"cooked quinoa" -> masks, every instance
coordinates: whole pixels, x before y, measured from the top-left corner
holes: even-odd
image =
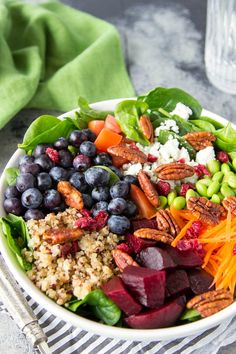
[[[73,227],[76,220],[81,216],[77,210],[72,208],[68,208],[63,212],[56,214],[52,213],[47,215],[44,219],[38,220],[31,220],[27,222],[27,227],[31,238],[28,245],[32,251],[26,250],[23,251],[27,260],[33,263],[32,269],[27,272],[28,277],[33,281],[38,288],[60,305],[63,305],[71,299],[73,295],[79,299],[81,299],[91,291],[100,286],[118,272],[112,257],[111,251],[116,247],[121,237],[112,233],[105,227],[98,232],[88,232],[78,240],[79,251],[73,256],[71,254],[64,258],[61,254],[61,245],[51,245],[42,239],[43,235],[45,231],[52,228],[69,227]]]

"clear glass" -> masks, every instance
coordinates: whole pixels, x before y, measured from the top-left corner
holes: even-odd
[[[207,5],[207,25],[206,30],[205,53],[205,63],[207,76],[211,83],[221,90],[232,94],[236,94],[236,0],[208,0]]]

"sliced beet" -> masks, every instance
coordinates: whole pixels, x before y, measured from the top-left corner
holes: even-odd
[[[182,268],[192,268],[197,267],[202,265],[203,261],[201,257],[193,250],[191,250],[181,251],[174,247],[170,246],[166,246],[165,249],[170,256],[177,265]]]
[[[166,282],[166,292],[167,296],[173,296],[181,293],[185,291],[189,288],[189,280],[186,271],[182,270],[173,270],[167,275]]]
[[[156,247],[149,247],[142,250],[137,257],[137,259],[138,263],[147,268],[149,268],[159,270],[173,269],[177,266],[170,256],[166,251],[160,248]]]
[[[137,237],[132,234],[128,234],[126,237],[126,241],[128,245],[133,251],[134,253],[138,253],[143,249],[148,247],[155,246],[156,242],[152,240],[144,239]]]
[[[155,219],[151,220],[147,219],[140,219],[138,220],[132,220],[131,223],[132,226],[134,231],[135,231],[142,228],[150,228],[157,229],[157,223]]]
[[[137,315],[135,315],[125,318],[125,322],[132,328],[139,329],[152,329],[173,326],[176,322],[180,316],[184,308],[185,304],[185,296],[180,296],[180,297],[161,307],[157,309],[152,309],[141,313]]]
[[[142,307],[130,294],[126,289],[122,281],[118,276],[114,277],[105,284],[102,287],[105,293],[113,302],[117,304],[118,307],[128,315],[133,315],[138,313],[141,311]]]
[[[165,294],[166,276],[165,271],[159,271],[152,269],[145,268],[132,266],[126,266],[122,274],[122,279],[127,287],[138,301],[143,305],[148,307],[153,308],[160,306],[164,303]]]
[[[213,281],[213,277],[203,269],[193,269],[188,272],[190,287],[193,293],[197,295],[205,292],[211,290],[209,289],[213,290],[213,287],[210,288],[211,285]]]

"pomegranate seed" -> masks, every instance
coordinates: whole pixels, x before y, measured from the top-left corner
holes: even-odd
[[[234,244],[233,251],[233,255],[236,255],[236,244]]]
[[[211,174],[205,166],[201,164],[196,165],[198,166],[194,166],[195,173],[199,176],[197,177],[200,177],[204,175],[211,176]]]
[[[216,156],[217,160],[218,160],[222,163],[227,163],[229,160],[229,155],[224,151],[219,151]]]
[[[132,250],[130,246],[129,245],[125,243],[122,243],[120,244],[116,247],[117,249],[122,251],[128,254],[132,254]]]
[[[180,196],[184,196],[185,197],[188,190],[191,189],[195,189],[195,186],[191,183],[184,183],[183,185],[182,183],[179,194]]]
[[[60,160],[58,151],[52,148],[48,147],[45,152],[47,155],[53,162],[58,163],[59,163]]]
[[[181,163],[185,163],[185,159],[183,158],[180,159],[176,162]]]
[[[147,158],[148,162],[155,162],[159,159],[158,158],[150,154],[148,154]]]
[[[157,189],[159,194],[165,196],[167,196],[169,193],[171,189],[171,187],[169,183],[168,182],[160,181],[157,184]]]

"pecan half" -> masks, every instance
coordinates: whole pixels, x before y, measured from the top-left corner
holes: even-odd
[[[142,190],[150,202],[154,207],[158,207],[159,205],[159,198],[158,193],[154,186],[147,175],[143,170],[140,170],[137,177]]]
[[[75,228],[62,228],[58,229],[50,229],[46,231],[45,232],[43,235],[43,240],[47,242],[52,244],[52,245],[65,243],[66,242],[74,241],[80,238],[84,233],[81,229]]]
[[[203,149],[209,146],[212,146],[212,144],[216,139],[216,138],[212,133],[208,132],[193,132],[186,134],[184,137],[187,141],[194,149],[198,151]]]
[[[232,196],[230,196],[223,199],[222,203],[225,209],[230,211],[232,214],[236,215],[236,197]]]
[[[149,239],[161,242],[168,244],[171,244],[174,239],[174,237],[167,232],[159,230],[148,228],[143,228],[136,230],[134,233],[135,236],[140,238]]]
[[[57,188],[58,192],[61,193],[65,200],[65,203],[69,206],[78,210],[84,209],[83,208],[84,206],[82,194],[68,182],[66,181],[59,181]]]
[[[164,180],[179,180],[183,179],[187,177],[193,176],[195,172],[193,167],[183,163],[179,163],[173,162],[174,163],[163,164],[157,167],[155,171],[158,175],[158,178]]]
[[[174,218],[171,213],[168,209],[161,209],[156,213],[156,217],[157,225],[158,230],[164,231],[170,234],[174,237],[178,236],[177,235],[180,231],[180,229]]]
[[[141,116],[139,121],[141,130],[142,130],[144,136],[152,143],[154,139],[154,132],[152,124],[149,117],[145,115]]]
[[[193,212],[193,214],[197,216],[197,217],[205,223],[210,224],[215,224],[219,223],[219,221],[220,217],[225,215],[225,211],[223,207],[220,205],[212,202],[206,198],[202,197],[190,197],[188,200],[187,205],[187,209]]]
[[[202,294],[196,296],[192,299],[186,305],[188,309],[193,308],[197,310],[201,315],[203,317],[207,317],[212,315],[218,312],[228,306],[233,302],[233,296],[228,290],[222,289],[218,289],[220,290],[215,290],[206,292]]]
[[[133,148],[129,146],[125,146],[124,144],[117,144],[119,145],[111,146],[106,150],[113,156],[122,157],[123,159],[137,163],[143,163],[147,162],[147,157],[142,151],[134,149]]]
[[[130,265],[139,267],[138,263],[134,261],[132,257],[125,252],[122,251],[118,249],[114,249],[116,250],[112,250],[112,255],[117,266],[122,273],[125,268],[125,267],[130,266]]]

